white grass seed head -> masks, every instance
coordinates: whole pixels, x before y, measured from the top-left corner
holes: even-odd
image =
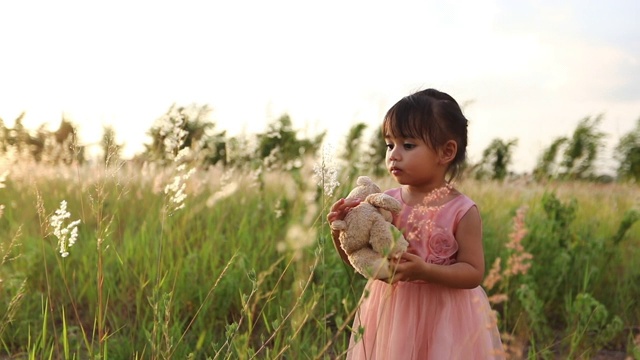
[[[77,220],[70,222],[65,226],[65,222],[72,216],[67,210],[67,202],[62,199],[60,206],[50,218],[49,223],[53,230],[53,234],[58,240],[58,245],[59,251],[62,257],[67,257],[69,254],[69,248],[76,243],[78,236],[78,226],[81,220]]]
[[[314,172],[313,178],[316,182],[318,186],[322,187],[326,196],[332,196],[334,189],[340,185],[339,181],[337,180],[339,172],[337,165],[334,162],[330,152],[331,147],[326,145],[323,149],[321,161],[314,164],[313,172]]]

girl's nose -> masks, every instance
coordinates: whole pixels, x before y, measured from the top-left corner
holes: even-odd
[[[399,152],[397,147],[392,148],[394,149],[388,150],[387,155],[388,159],[391,161],[395,161],[399,160]]]

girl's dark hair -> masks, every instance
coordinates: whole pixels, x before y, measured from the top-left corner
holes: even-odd
[[[450,180],[457,177],[466,158],[467,138],[467,128],[468,122],[456,100],[446,93],[433,89],[426,89],[407,96],[403,98],[390,108],[385,116],[382,127],[383,136],[389,136],[422,139],[429,146],[436,150],[443,146],[449,139],[457,142],[457,152],[447,171],[450,176]]]

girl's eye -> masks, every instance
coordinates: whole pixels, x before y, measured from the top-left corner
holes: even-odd
[[[405,149],[409,150],[414,148],[416,145],[414,144],[406,143],[403,145]]]
[[[389,143],[387,143],[386,146],[388,150],[392,150],[394,146],[393,144]]]

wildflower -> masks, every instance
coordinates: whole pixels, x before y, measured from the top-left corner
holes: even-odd
[[[4,171],[1,175],[0,173],[0,189],[4,188],[6,187],[5,183],[7,176],[9,172],[8,171]]]
[[[179,150],[174,160],[175,163],[181,163],[187,160],[190,155],[192,155],[191,153],[191,149],[187,147],[186,147]]]
[[[503,345],[503,350],[498,352],[497,355],[500,355],[505,358],[510,359],[516,358],[520,358],[520,354],[522,354],[524,346],[521,341],[515,336],[511,334],[503,331],[500,335]]]
[[[276,203],[274,208],[274,212],[276,216],[276,218],[280,218],[283,216],[284,212],[284,211],[281,199],[278,199]]]
[[[497,293],[499,294],[495,294],[488,297],[488,301],[492,304],[497,304],[508,301],[509,297],[507,294],[501,293]]]
[[[176,168],[176,175],[171,183],[165,186],[164,191],[166,195],[169,195],[169,205],[172,209],[172,211],[176,211],[184,208],[187,195],[185,191],[186,189],[186,181],[194,174],[196,169],[192,168],[186,172],[186,165],[182,164]]]
[[[332,196],[334,189],[338,187],[340,184],[337,180],[338,174],[338,170],[336,166],[330,162],[331,158],[328,153],[330,147],[325,147],[323,152],[322,159],[320,164],[316,163],[313,169],[314,174],[313,178],[317,181],[317,185],[323,187],[324,193],[328,196]]]
[[[274,139],[280,139],[281,137],[281,133],[277,130],[279,129],[270,129],[268,133],[266,135],[267,138]]]
[[[186,182],[195,172],[194,168],[187,170],[185,162],[191,154],[191,150],[187,147],[180,149],[188,133],[182,128],[185,121],[183,114],[177,114],[176,116],[172,116],[165,120],[161,125],[161,134],[166,135],[164,140],[165,150],[168,157],[173,159],[174,164],[177,164],[175,171],[176,174],[171,183],[165,186],[164,193],[169,196],[169,206],[172,212],[182,209],[185,205],[186,196]]]
[[[494,262],[491,269],[486,277],[483,282],[483,286],[486,291],[493,289],[495,285],[504,279],[504,277],[501,273],[501,258],[497,257]],[[497,293],[488,297],[489,302],[492,304],[497,304],[508,301],[509,297],[506,293]]]
[[[504,272],[509,272],[513,275],[522,274],[526,274],[531,265],[529,261],[533,258],[532,254],[526,252],[522,243],[523,238],[527,235],[527,231],[524,219],[527,208],[524,206],[517,210],[516,216],[514,218],[513,231],[509,234],[510,241],[505,246],[512,251],[507,261],[507,267]]]
[[[74,245],[78,237],[78,225],[80,224],[80,220],[76,220],[69,223],[68,225],[64,226],[65,220],[70,218],[71,214],[67,210],[67,202],[62,199],[60,206],[50,218],[50,224],[53,228],[53,233],[58,239],[58,243],[59,251],[62,257],[67,257],[69,254],[68,249]]]
[[[164,150],[168,158],[173,158],[177,151],[183,144],[188,132],[182,128],[184,127],[185,121],[183,114],[172,109],[172,113],[164,116],[159,120],[159,132],[163,139]]]
[[[453,187],[453,184],[447,184],[447,185],[433,190],[423,199],[422,203],[415,207],[409,216],[407,221],[409,228],[407,232],[408,238],[414,239],[425,238],[429,238],[436,229],[434,227],[435,223],[434,220],[436,215],[444,205],[430,205],[433,203],[438,203],[448,195]]]
[[[518,209],[514,218],[513,230],[509,236],[511,240],[506,246],[506,247],[515,251],[516,252],[520,252],[524,251],[524,247],[522,246],[521,242],[527,233],[527,230],[524,222],[524,218],[527,208],[524,206]]]
[[[12,323],[15,319],[15,316],[18,312],[21,303],[24,299],[24,297],[27,292],[27,280],[25,279],[21,284],[17,292],[11,299],[7,307],[6,311],[0,324],[0,335],[3,334],[6,329],[8,324]],[[0,284],[2,281],[0,278]]]
[[[1,189],[6,187],[5,183],[7,175],[8,175],[8,171],[4,171],[1,175],[0,173],[0,189]],[[4,212],[5,206],[2,204],[0,204],[0,218],[2,218]]]
[[[235,182],[231,182],[222,186],[222,188],[218,191],[213,194],[207,199],[206,206],[210,208],[212,207],[219,201],[230,196],[238,190],[239,184]]]
[[[502,277],[500,273],[501,269],[501,258],[497,257],[494,262],[488,274],[483,282],[483,287],[487,290],[491,290],[496,284],[502,280]]]
[[[507,267],[512,275],[522,274],[526,274],[531,265],[529,261],[534,257],[530,253],[524,252],[517,254],[513,254],[509,258],[507,263]]]
[[[277,146],[271,150],[268,156],[263,159],[263,163],[264,167],[268,170],[271,170],[275,168],[279,162],[280,152],[281,150],[279,146]]]
[[[279,252],[283,252],[286,250],[292,250],[295,259],[298,260],[302,259],[303,250],[308,247],[314,244],[316,240],[316,230],[311,227],[304,227],[301,225],[296,224],[289,228],[285,237],[285,240],[278,243],[276,247]]]

